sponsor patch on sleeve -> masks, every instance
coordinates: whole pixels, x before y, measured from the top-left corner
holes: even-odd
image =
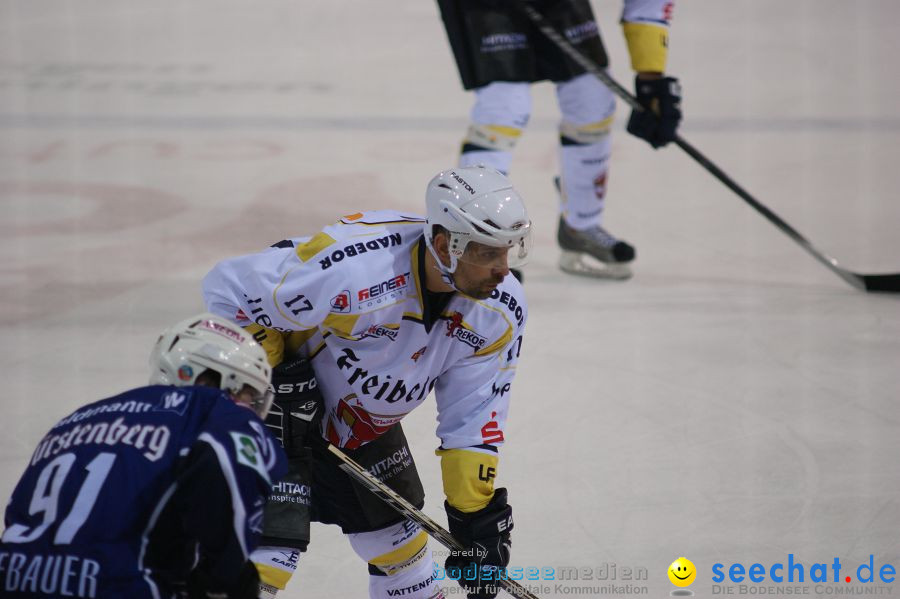
[[[270,477],[266,466],[264,457],[255,438],[248,434],[236,432],[231,432],[230,435],[234,444],[236,457],[238,463],[246,466],[258,472],[264,480],[269,481]]]

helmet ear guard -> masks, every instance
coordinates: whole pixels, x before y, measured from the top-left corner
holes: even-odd
[[[250,334],[237,325],[210,313],[203,313],[181,321],[163,332],[152,350],[149,362],[151,369],[150,384],[188,386],[196,384],[199,377],[209,369],[219,374],[219,387],[234,397],[250,393],[250,405],[261,418],[265,418],[271,406],[272,396],[270,389],[271,370],[266,353]]]
[[[431,180],[426,191],[426,203],[427,221],[425,227],[426,244],[437,261],[445,280],[453,274],[468,245],[472,241],[491,247],[509,248],[508,267],[522,266],[527,259],[531,244],[531,225],[524,203],[506,176],[495,170],[484,166],[475,166],[455,169],[441,172]],[[443,264],[433,248],[434,225],[439,225],[448,232],[450,266]]]

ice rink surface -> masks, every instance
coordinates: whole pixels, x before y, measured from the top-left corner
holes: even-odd
[[[568,277],[556,269],[556,103],[551,85],[535,85],[533,120],[517,151],[511,176],[529,205],[536,230],[534,259],[525,272],[530,318],[498,474],[516,511],[512,566],[591,569],[595,580],[524,582],[546,586],[545,598],[582,594],[668,596],[667,565],[684,554],[700,572],[691,588],[698,597],[723,593],[712,584],[713,564],[787,562],[842,564],[856,582],[855,567],[869,559],[900,568],[900,297],[857,292],[819,264],[676,147],[655,151],[622,130],[628,111],[620,104],[605,223],[638,248],[634,279],[621,284]],[[195,0],[176,3],[0,0],[0,316],[3,432],[0,436],[0,496],[7,497],[44,430],[78,405],[145,383],[149,350],[161,328],[202,307],[198,281],[217,260],[313,231],[345,213],[384,207],[422,213],[424,186],[434,173],[453,164],[472,100],[461,89],[435,3],[406,0],[388,3]],[[845,2],[833,0],[694,0],[676,5],[668,67],[684,84],[682,135],[819,247],[856,272],[900,271],[900,87],[896,74],[900,4],[892,0]],[[312,545],[283,598],[366,597],[367,573],[338,530],[314,525]],[[444,523],[433,403],[427,403],[404,423],[427,490],[426,512]],[[618,21],[620,2],[593,2],[618,81],[630,88],[632,78]],[[806,579],[809,594],[833,594],[852,585],[817,588]],[[645,570],[649,580],[624,581],[623,569]],[[874,582],[867,589],[896,594],[900,585]]]

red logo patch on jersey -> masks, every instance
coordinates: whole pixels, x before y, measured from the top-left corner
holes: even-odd
[[[453,312],[447,324],[447,331],[446,336],[451,337],[457,328],[461,328],[462,324],[463,315],[458,312]]]
[[[395,415],[380,415],[369,412],[357,403],[356,394],[351,394],[339,401],[335,414],[336,418],[350,428],[349,437],[342,446],[347,449],[356,449],[364,443],[375,439],[384,433],[392,426],[401,420],[405,414]],[[329,437],[329,441],[339,446],[335,441],[339,440],[336,429],[330,420],[326,432]]]
[[[663,10],[663,19],[667,22],[671,21],[673,14],[674,6],[674,2],[669,2],[664,5]]]
[[[415,363],[426,351],[428,346],[424,346],[418,350],[413,354],[411,355],[410,359],[412,359]]]
[[[362,302],[366,300],[370,300],[386,295],[390,295],[393,299],[397,294],[389,294],[393,291],[398,291],[404,288],[408,285],[410,273],[404,273],[390,278],[378,284],[362,289],[357,292],[358,297],[358,301]]]
[[[491,420],[481,428],[482,437],[484,444],[500,443],[504,441],[504,435],[497,421]],[[492,411],[491,418],[495,418],[497,413]]]
[[[333,297],[330,302],[331,306],[331,312],[345,313],[350,311],[351,307],[351,302],[349,290],[344,290],[343,292]]]
[[[243,310],[239,309],[235,315],[235,319],[239,321],[248,321],[250,320],[243,311]]]
[[[607,173],[604,173],[594,179],[593,184],[596,197],[601,201],[605,196],[607,185]]]
[[[487,340],[464,326],[463,325],[463,318],[462,314],[454,311],[451,315],[447,323],[447,331],[446,336],[453,337],[477,350],[481,348],[486,344]]]
[[[398,329],[376,324],[369,327],[360,337],[360,339],[369,337],[378,338],[387,338],[392,341],[396,340],[398,333]]]

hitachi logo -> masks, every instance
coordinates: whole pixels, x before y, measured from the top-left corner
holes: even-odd
[[[289,482],[282,481],[273,485],[272,488],[272,493],[278,493],[302,496],[307,497],[311,495],[311,489],[309,485],[305,485]]]
[[[410,457],[408,448],[404,446],[400,449],[396,451],[391,455],[368,468],[369,472],[375,476],[377,476],[389,469],[395,466],[400,465],[406,466],[410,463]]]

